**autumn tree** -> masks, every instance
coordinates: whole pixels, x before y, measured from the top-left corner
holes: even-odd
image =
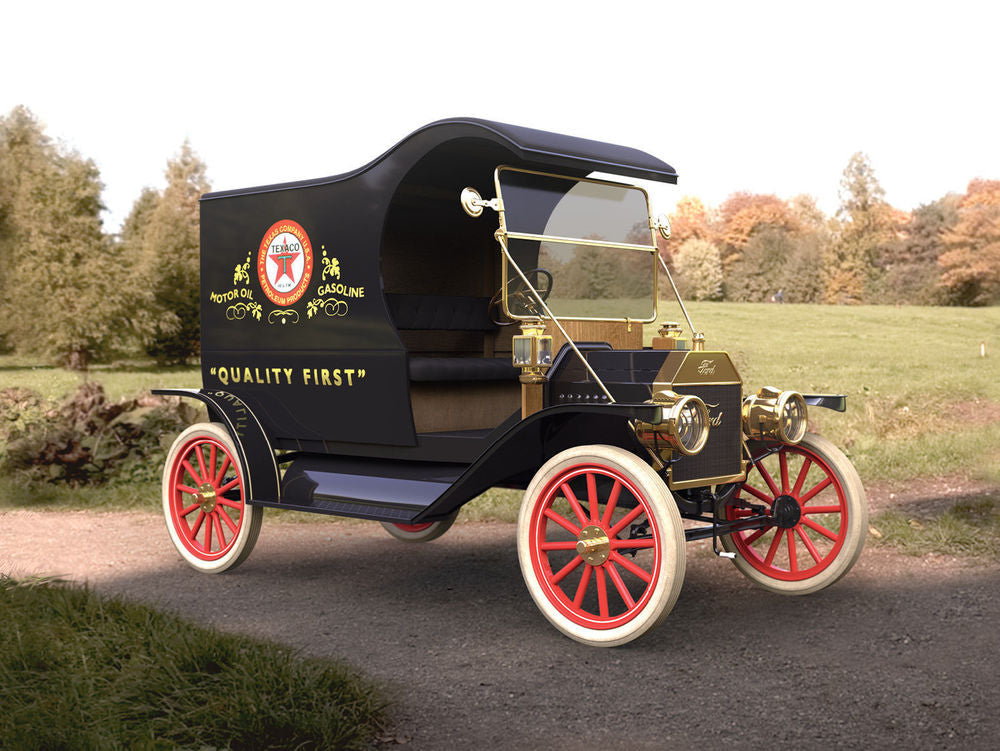
[[[678,247],[690,239],[698,239],[707,240],[711,239],[710,218],[709,211],[699,198],[691,196],[683,196],[678,202],[673,213],[669,217],[671,228],[671,235],[670,239],[672,247]]]
[[[721,258],[718,248],[708,241],[692,238],[680,246],[674,255],[674,265],[676,272],[676,281],[683,296],[696,300],[720,300],[723,296],[723,279]]]
[[[727,269],[738,260],[754,232],[766,227],[776,227],[788,232],[795,232],[799,230],[799,224],[788,204],[774,195],[739,192],[729,196],[719,209],[719,221],[718,232],[723,268]]]
[[[168,162],[165,174],[167,183],[162,192],[145,191],[138,199],[123,229],[122,243],[138,257],[136,279],[146,292],[145,308],[148,313],[142,322],[146,353],[165,363],[182,363],[198,354],[200,344],[199,197],[210,189],[205,165],[186,140],[179,153]]]
[[[865,300],[879,273],[882,247],[893,237],[893,225],[896,215],[884,199],[884,191],[877,179],[869,158],[859,151],[851,157],[843,173],[840,186],[841,207],[838,215],[841,225],[838,239],[830,245],[825,260],[825,301],[831,303],[859,303]]]
[[[104,235],[100,214],[102,185],[96,165],[75,152],[52,142],[29,110],[19,106],[0,122],[0,174],[3,181],[0,241],[0,256],[5,274],[3,281],[3,324],[10,341],[20,351],[75,368],[85,369],[89,362],[124,348],[130,331],[123,299],[127,285],[118,253]]]
[[[958,221],[953,228],[945,232],[943,238],[945,251],[937,260],[942,274],[940,282],[950,303],[963,305],[983,305],[1000,302],[1000,180],[975,179],[970,182],[965,195],[960,202],[958,210]]]

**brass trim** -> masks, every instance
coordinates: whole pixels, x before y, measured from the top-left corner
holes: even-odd
[[[612,242],[573,238],[551,235],[542,235],[514,232],[506,232],[508,239],[535,240],[542,242],[550,242],[558,244],[584,245],[588,246],[641,251],[652,253],[656,252],[656,247],[637,244]]]
[[[661,255],[657,251],[656,256],[659,262],[659,265],[663,270],[674,294],[675,298],[679,305],[693,337],[696,332],[695,328],[686,307],[683,302],[675,283],[664,260]],[[658,297],[658,285],[657,287],[657,299]]]
[[[507,230],[504,205],[500,183],[500,172],[507,171],[557,178],[577,182],[583,182],[618,187],[630,188],[641,192],[645,200],[649,224],[653,225],[648,192],[642,187],[630,184],[598,179],[571,176],[547,172],[517,168],[506,165],[498,165],[494,172],[494,181],[498,204],[499,225],[496,235],[498,242],[500,238],[549,240],[610,247],[616,247],[616,244],[550,236],[528,235],[524,233],[511,233]],[[653,262],[653,310],[651,316],[641,319],[625,317],[621,318],[570,316],[563,316],[561,320],[586,321],[610,321],[617,322],[630,320],[636,323],[653,323],[658,316],[658,266]],[[512,320],[522,320],[533,316],[512,315],[507,304],[507,285],[509,281],[506,263],[501,263],[501,311]],[[654,227],[650,226],[651,246],[620,244],[626,249],[650,251],[655,257],[659,258]],[[503,254],[514,263],[504,241]],[[518,269],[519,274],[527,284],[523,273]],[[546,311],[551,318],[551,311],[545,306]]]
[[[199,486],[197,495],[199,507],[206,513],[210,513],[214,510],[217,503],[217,494],[214,486],[210,483],[206,482]]]
[[[576,551],[585,562],[590,565],[602,565],[610,557],[611,549],[610,540],[607,534],[600,526],[590,525],[581,529],[576,547]]]

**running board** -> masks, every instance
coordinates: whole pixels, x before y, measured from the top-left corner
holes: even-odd
[[[467,468],[465,464],[447,464],[318,455],[301,455],[290,463],[283,476],[281,487],[281,502],[254,499],[249,502],[255,505],[403,523],[413,519],[448,490]]]

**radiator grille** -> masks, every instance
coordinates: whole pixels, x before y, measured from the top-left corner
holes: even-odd
[[[707,443],[702,451],[694,456],[684,456],[672,464],[672,480],[678,483],[738,474],[741,470],[741,406],[742,396],[740,384],[703,386],[674,386],[675,393],[695,395],[702,399],[708,407],[710,419],[722,418],[719,425],[712,425]]]

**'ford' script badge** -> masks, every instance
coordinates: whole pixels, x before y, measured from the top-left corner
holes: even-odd
[[[716,364],[714,360],[708,359],[703,359],[698,367],[698,373],[702,375],[713,375],[716,371]]]
[[[713,415],[709,411],[709,422],[712,427],[717,427],[721,425],[723,415],[724,411],[720,410],[717,415]],[[710,409],[716,408],[720,406],[717,402],[717,404],[706,403],[706,407]]]

